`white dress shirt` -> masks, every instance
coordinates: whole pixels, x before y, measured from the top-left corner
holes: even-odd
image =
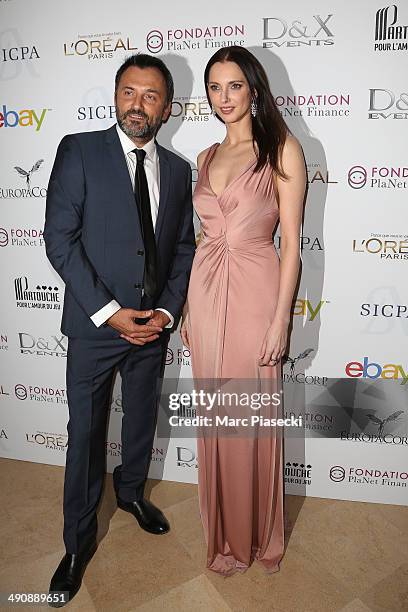
[[[147,152],[144,161],[144,165],[148,186],[153,226],[155,228],[159,208],[160,190],[160,169],[159,158],[154,140],[152,139],[142,147]],[[127,164],[133,189],[134,189],[136,166],[137,164],[136,155],[133,151],[136,147],[132,140],[116,125],[117,132],[120,140]],[[120,304],[115,300],[113,300],[107,304],[91,316],[91,319],[98,328],[121,308]],[[174,323],[174,317],[166,310],[162,308],[156,308],[156,310],[160,310],[168,316],[171,321],[164,327],[168,328],[172,327]]]

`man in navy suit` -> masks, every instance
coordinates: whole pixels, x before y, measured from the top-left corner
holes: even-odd
[[[107,130],[65,136],[60,143],[49,182],[44,235],[47,257],[66,285],[61,330],[68,338],[67,371],[67,392],[69,409],[68,438],[64,492],[64,538],[66,552],[51,581],[50,592],[64,591],[71,600],[79,589],[86,566],[96,550],[96,511],[103,485],[106,456],[106,432],[110,395],[115,369],[119,369],[122,379],[122,464],[114,470],[114,485],[119,508],[133,514],[142,528],[151,533],[164,534],[170,529],[164,514],[143,496],[156,424],[158,383],[163,371],[169,331],[179,316],[185,299],[195,246],[191,194],[191,170],[188,163],[156,142],[155,137],[162,123],[169,118],[174,88],[170,72],[160,59],[141,53],[127,59],[116,74],[115,93],[117,124]],[[50,604],[59,608],[65,602],[60,600]]]

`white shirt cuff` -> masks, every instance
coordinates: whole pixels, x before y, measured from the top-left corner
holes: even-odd
[[[115,300],[113,300],[107,304],[95,313],[90,317],[96,327],[99,327],[105,323],[110,317],[121,309],[120,304]]]
[[[174,317],[165,309],[161,308],[157,308],[154,310],[158,310],[162,312],[163,312],[169,317],[170,321],[165,327],[165,328],[169,328],[173,327],[174,323]]]

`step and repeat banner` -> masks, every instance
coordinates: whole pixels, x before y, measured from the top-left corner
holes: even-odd
[[[222,124],[211,115],[203,83],[203,70],[210,56],[221,47],[240,44],[252,51],[266,68],[277,104],[290,129],[303,146],[308,173],[308,191],[302,235],[302,276],[294,303],[289,355],[283,367],[286,414],[302,415],[302,433],[285,439],[285,477],[287,493],[395,504],[408,504],[407,418],[408,390],[407,330],[408,314],[408,220],[407,207],[408,167],[406,140],[408,121],[408,4],[402,0],[390,5],[364,0],[352,8],[340,0],[274,3],[260,0],[254,5],[207,2],[201,9],[183,0],[176,5],[158,0],[151,11],[143,11],[131,0],[56,3],[52,0],[39,0],[28,5],[22,0],[0,0],[0,141],[1,145],[0,194],[1,319],[0,324],[0,453],[3,457],[63,465],[65,460],[68,415],[65,382],[67,339],[59,330],[65,287],[46,259],[43,232],[47,185],[59,140],[67,133],[106,129],[116,121],[113,94],[115,72],[125,57],[145,51],[163,58],[174,75],[175,91],[171,118],[158,134],[160,143],[189,160],[196,180],[196,153],[225,136]],[[151,477],[186,482],[198,481],[195,437],[180,438],[174,429],[167,437],[164,423],[152,449]],[[119,375],[114,386],[106,451],[109,471],[120,461],[121,391]],[[166,377],[175,381],[191,378],[190,355],[175,332],[168,348]],[[194,407],[182,406],[178,412],[194,417]],[[279,228],[273,240],[279,250]]]

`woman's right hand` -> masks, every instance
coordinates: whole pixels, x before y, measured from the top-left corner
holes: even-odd
[[[181,326],[180,333],[183,344],[186,348],[190,349],[190,347],[188,335],[188,329],[187,318],[183,318],[182,324]]]

